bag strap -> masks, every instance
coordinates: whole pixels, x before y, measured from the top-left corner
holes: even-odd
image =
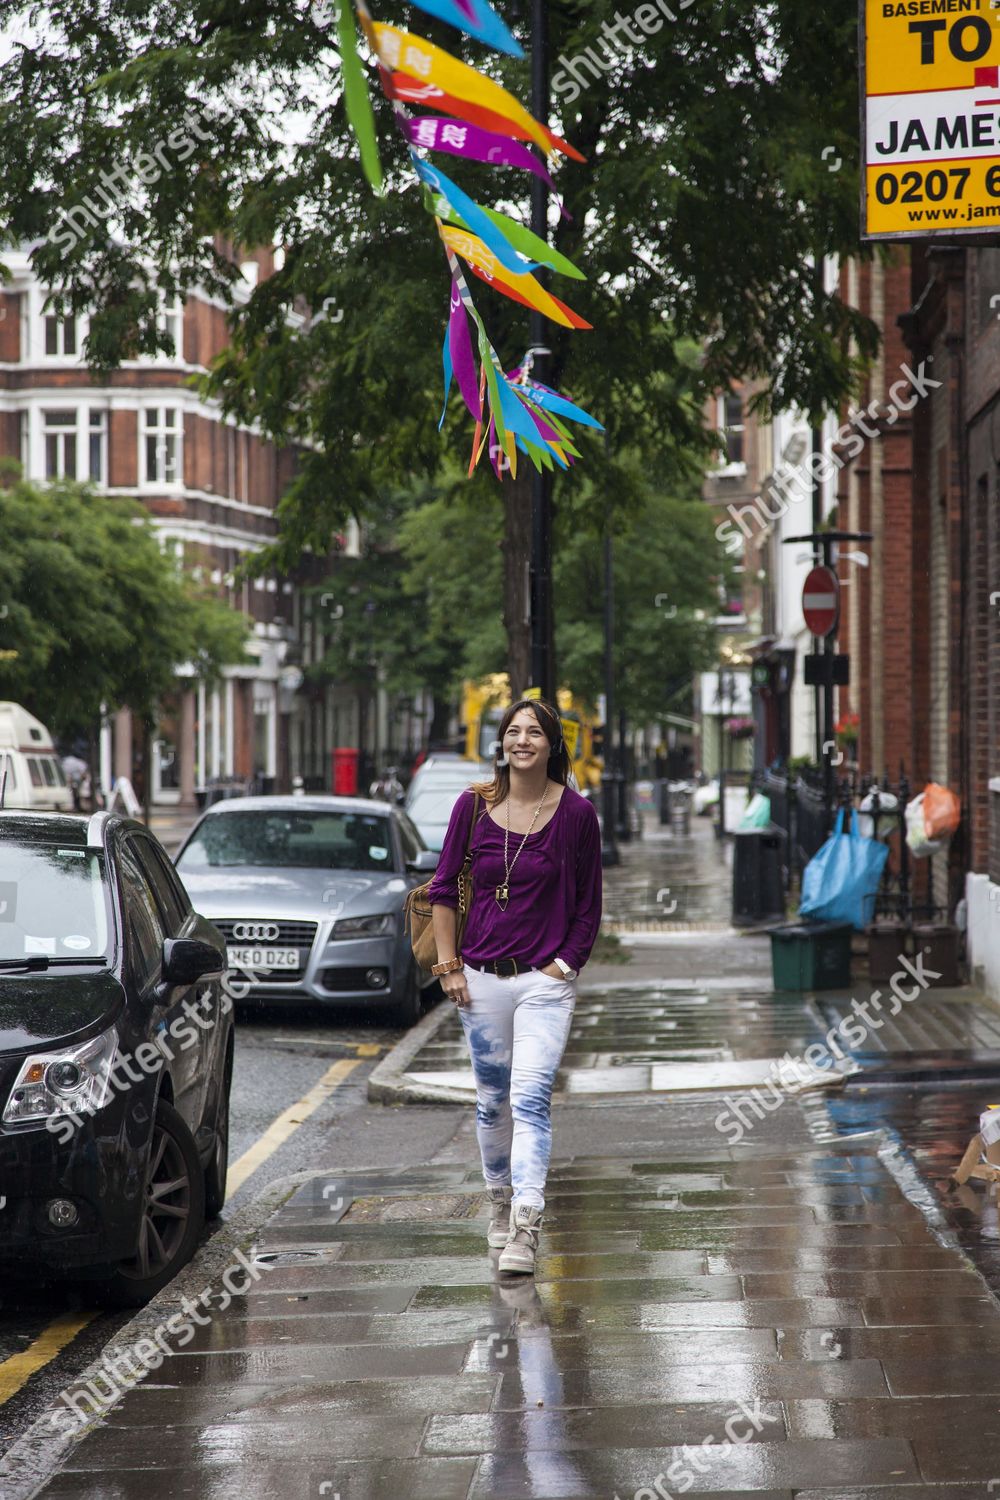
[[[463,865],[463,869],[468,865],[471,859],[471,849],[473,836],[477,819],[481,795],[478,790],[474,792],[474,800],[472,816],[467,840]]]
[[[834,828],[834,835],[842,835],[844,826],[844,810],[842,806],[838,811]]]
[[[459,906],[458,908],[463,917],[467,915],[467,909],[468,895],[465,883],[465,877],[471,874],[471,852],[472,840],[479,808],[480,794],[477,790],[474,794],[473,810],[463,864],[456,879]]]

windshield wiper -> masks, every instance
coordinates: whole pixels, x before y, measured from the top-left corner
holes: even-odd
[[[31,955],[20,959],[0,960],[0,972],[21,971],[36,972],[43,971],[53,966],[78,965],[91,965],[106,966],[109,961],[107,957],[50,957],[46,955]]]

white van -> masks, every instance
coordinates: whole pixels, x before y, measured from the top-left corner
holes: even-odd
[[[73,812],[73,797],[49,733],[43,724],[20,705],[0,700],[0,785],[6,772],[5,807],[31,810]]]

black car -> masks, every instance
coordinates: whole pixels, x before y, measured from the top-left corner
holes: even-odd
[[[226,946],[216,928],[196,914],[163,849],[140,823],[103,813],[91,817],[0,811],[0,1263],[40,1267],[96,1283],[107,1302],[136,1306],[158,1291],[191,1258],[207,1217],[218,1215],[225,1197],[234,1034],[232,1007],[224,986]]]

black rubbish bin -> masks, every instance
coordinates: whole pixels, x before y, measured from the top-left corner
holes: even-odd
[[[748,926],[776,919],[781,920],[785,917],[785,897],[783,873],[787,832],[773,823],[763,828],[737,829],[734,834],[733,875],[733,923],[737,926]]]

